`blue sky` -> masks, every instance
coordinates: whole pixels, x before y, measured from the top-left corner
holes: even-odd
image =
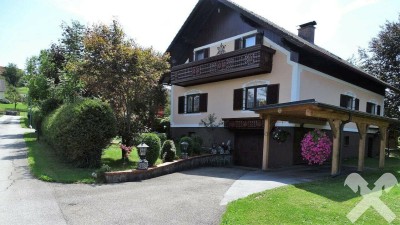
[[[16,63],[19,68],[24,68],[26,58],[34,55],[38,55],[41,49],[47,48],[61,36],[60,24],[65,21],[77,20],[86,25],[101,22],[109,24],[113,18],[117,18],[123,26],[127,34],[142,46],[153,46],[156,50],[164,52],[195,5],[198,0],[148,0],[144,1],[132,0],[115,0],[111,1],[93,0],[0,0],[0,66],[5,66],[9,63]],[[378,34],[380,27],[386,20],[397,21],[400,10],[400,0],[278,0],[232,0],[238,4],[268,19],[282,27],[296,34],[298,25],[314,20],[317,24],[315,43],[320,46],[345,59],[350,57],[357,52],[358,47],[367,47],[370,40]]]

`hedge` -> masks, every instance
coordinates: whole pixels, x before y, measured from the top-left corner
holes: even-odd
[[[116,134],[116,121],[112,110],[109,105],[98,100],[85,99],[75,103],[63,105],[45,118],[42,124],[42,132],[45,139],[55,150],[57,154],[63,157],[68,161],[73,163],[79,167],[96,167],[100,166],[102,151],[109,144],[111,140]]]

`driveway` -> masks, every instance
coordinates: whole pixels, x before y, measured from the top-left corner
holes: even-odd
[[[257,171],[252,171],[236,168],[203,168],[177,173],[139,182],[103,185],[46,183],[32,178],[27,165],[26,148],[22,137],[23,133],[31,130],[19,128],[19,117],[3,116],[0,120],[0,218],[1,224],[123,224],[218,224],[228,202],[252,193],[287,184],[308,181],[319,176],[315,174],[302,171],[303,175],[290,170],[268,173]]]

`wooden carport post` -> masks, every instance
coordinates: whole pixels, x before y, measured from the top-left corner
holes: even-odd
[[[365,152],[366,134],[367,134],[368,124],[364,123],[357,123],[357,126],[360,138],[359,141],[359,146],[358,165],[358,171],[360,172],[364,170]]]
[[[380,137],[380,146],[379,163],[379,168],[382,169],[384,168],[385,160],[385,152],[387,136],[387,127],[383,126],[381,126],[379,127]]]
[[[266,115],[265,117],[264,115],[264,130],[263,149],[262,168],[264,171],[268,169],[269,156],[270,146],[270,133],[273,126],[276,121],[277,120],[272,119],[270,115]]]
[[[333,139],[332,161],[331,171],[331,175],[333,176],[338,174],[339,170],[339,158],[340,138],[340,129],[342,122],[341,120],[334,120],[330,119],[328,121],[331,128]]]

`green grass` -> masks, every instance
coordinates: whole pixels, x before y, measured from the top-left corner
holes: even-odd
[[[344,185],[345,176],[341,176],[336,178],[327,178],[317,181],[287,186],[258,193],[228,204],[226,213],[223,216],[221,224],[352,224],[346,217],[347,213],[351,211],[356,204],[361,201],[362,197],[355,193],[348,187]],[[400,181],[400,159],[396,158],[391,158],[386,160],[387,164],[385,171],[379,171],[365,172],[361,175],[369,182],[369,188],[373,188],[376,180],[385,172],[392,172]],[[381,199],[397,216],[392,224],[400,224],[400,205],[398,200],[400,195],[400,188],[394,187],[390,192],[382,195]],[[357,220],[355,224],[387,224],[386,220],[377,213],[374,209],[370,208]],[[371,161],[371,165],[375,165],[375,162]]]
[[[34,176],[45,181],[65,183],[94,183],[95,181],[91,174],[97,169],[89,168],[90,169],[77,168],[70,164],[60,159],[48,145],[42,141],[38,142],[34,133],[26,133],[24,138],[29,150],[28,159],[29,165]],[[134,149],[130,155],[129,160],[123,161],[121,159],[121,151],[118,144],[113,143],[108,148],[104,150],[102,157],[102,164],[106,164],[110,166],[113,172],[114,171],[133,169],[137,168],[137,163],[139,159],[136,149]],[[161,163],[162,159],[157,159],[156,165]]]
[[[34,176],[41,180],[53,182],[70,183],[93,183],[95,180],[90,176],[94,169],[88,169],[76,168],[69,164],[59,159],[52,150],[49,146],[42,142],[37,142],[35,133],[25,133],[24,138],[29,150],[28,155],[28,162],[32,172]]]
[[[29,88],[27,87],[21,87],[17,88],[18,93],[20,94],[27,95],[29,90]]]
[[[10,104],[0,104],[0,114],[4,114],[6,110],[14,110],[14,104],[12,103]],[[28,110],[28,106],[26,104],[22,103],[19,102],[17,105],[16,110],[20,112],[27,112]]]

